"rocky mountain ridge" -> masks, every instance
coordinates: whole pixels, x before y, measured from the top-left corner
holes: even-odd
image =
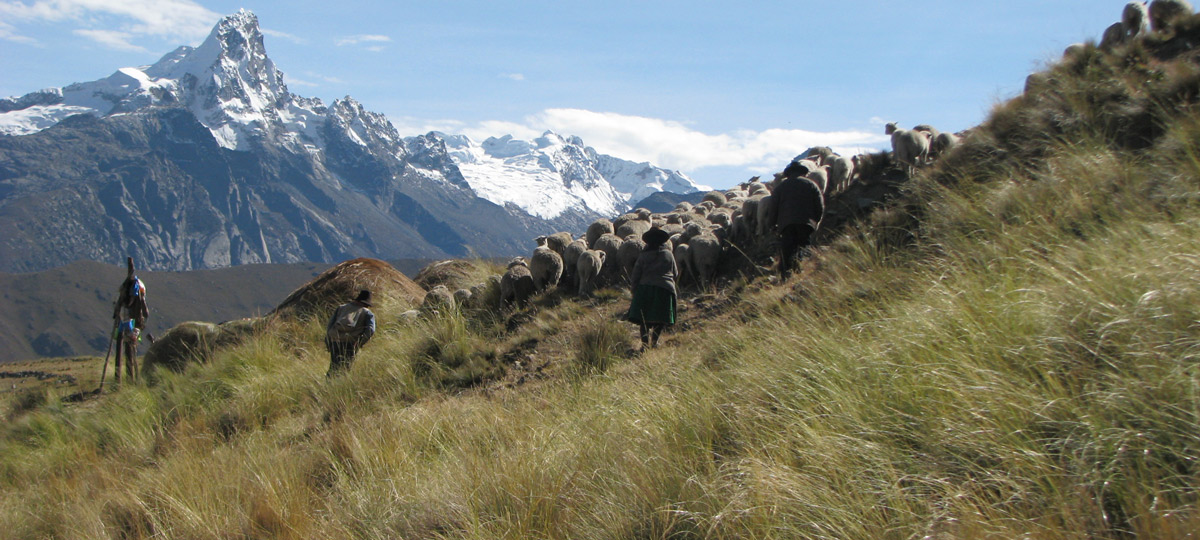
[[[334,262],[358,256],[397,258],[506,255],[526,251],[529,238],[556,230],[581,231],[594,217],[619,213],[648,193],[663,189],[696,191],[699,187],[681,174],[598,154],[577,138],[547,134],[531,143],[505,137],[476,144],[465,137],[433,133],[404,138],[384,116],[369,110],[349,96],[326,105],[319,99],[293,95],[266,51],[255,14],[243,10],[221,20],[200,47],[178,47],[151,66],[121,69],[107,78],[0,100],[0,209],[0,271],[25,272],[46,269],[78,260],[117,261],[130,254],[151,269],[183,270],[255,263],[316,261]]]

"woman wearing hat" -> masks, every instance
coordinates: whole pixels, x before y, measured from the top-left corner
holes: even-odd
[[[675,323],[676,317],[676,287],[677,265],[668,242],[670,235],[658,227],[653,227],[641,236],[646,246],[639,255],[631,275],[631,287],[634,293],[626,320],[639,324],[642,348],[655,347],[664,328]]]

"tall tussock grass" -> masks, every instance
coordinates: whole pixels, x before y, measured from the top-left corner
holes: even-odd
[[[327,380],[320,321],[302,321],[249,338],[180,373],[162,372],[154,385],[134,384],[80,406],[40,397],[0,428],[0,536],[16,538],[1034,538],[1190,538],[1200,527],[1200,124],[1194,62],[1164,58],[1165,43],[1146,42],[1106,55],[1092,49],[1048,72],[1055,82],[999,107],[952,155],[907,182],[899,198],[812,253],[794,279],[776,286],[759,277],[739,283],[721,310],[683,303],[687,323],[657,349],[625,361],[635,329],[616,320],[625,296],[614,290],[591,302],[546,296],[515,316],[452,312],[401,323],[400,307],[379,309],[380,330],[347,374]],[[555,367],[536,384],[496,385],[515,364],[531,357]]]

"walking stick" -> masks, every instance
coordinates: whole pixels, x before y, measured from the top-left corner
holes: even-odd
[[[109,334],[110,337],[102,370],[102,375],[99,386],[95,392],[99,394],[102,390],[105,378],[108,361],[112,351],[112,346],[115,338],[115,334],[118,324],[116,320],[114,319],[113,327]]]

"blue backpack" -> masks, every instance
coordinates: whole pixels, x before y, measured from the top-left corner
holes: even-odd
[[[138,302],[144,300],[146,290],[144,285],[138,277],[134,276],[129,286],[128,295],[128,305],[134,305]]]

